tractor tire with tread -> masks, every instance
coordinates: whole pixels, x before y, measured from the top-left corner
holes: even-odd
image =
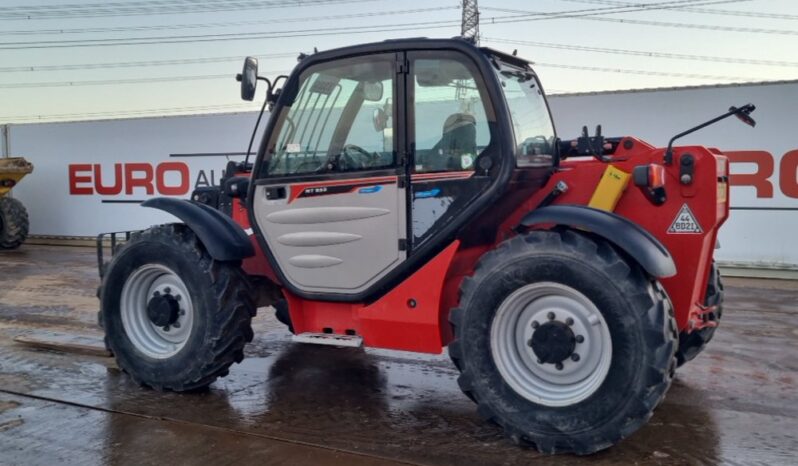
[[[641,428],[664,398],[673,378],[678,337],[671,304],[660,284],[645,273],[637,264],[623,256],[607,241],[570,230],[556,231],[535,231],[507,240],[480,260],[473,275],[462,282],[459,306],[449,313],[455,339],[449,344],[449,354],[461,373],[457,382],[465,394],[477,404],[480,416],[499,425],[510,440],[519,445],[535,446],[541,453],[562,453],[589,454],[609,447]],[[492,328],[499,307],[519,289],[541,282],[558,284],[576,290],[593,303],[606,322],[611,340],[611,362],[604,378],[585,399],[566,405],[555,406],[533,402],[511,387],[502,376],[492,352]]]
[[[29,220],[27,211],[24,206],[18,199],[7,197],[0,197],[0,249],[17,249],[27,238],[29,230]]]
[[[250,320],[257,314],[249,283],[238,263],[216,261],[212,258],[194,233],[183,224],[167,224],[153,227],[133,236],[130,241],[121,246],[106,270],[100,295],[101,309],[98,321],[105,331],[106,348],[116,357],[119,367],[137,383],[159,390],[188,391],[204,388],[220,377],[227,376],[231,364],[242,362],[244,346],[254,338]],[[141,350],[129,335],[122,318],[121,298],[126,281],[144,267],[165,267],[181,279],[192,302],[193,318],[185,343],[175,354],[162,358],[152,357]]]

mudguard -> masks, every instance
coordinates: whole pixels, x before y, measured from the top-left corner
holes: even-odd
[[[148,200],[142,203],[142,206],[162,210],[179,218],[197,235],[213,258],[220,261],[234,261],[253,256],[255,252],[251,240],[244,230],[229,217],[220,212],[200,203],[181,199],[160,197]]]
[[[545,224],[563,225],[588,231],[605,239],[621,249],[639,263],[644,270],[654,277],[661,278],[671,277],[676,274],[675,264],[669,252],[659,240],[641,227],[625,218],[610,212],[579,205],[555,205],[540,208],[530,212],[522,218],[521,225],[528,227]]]

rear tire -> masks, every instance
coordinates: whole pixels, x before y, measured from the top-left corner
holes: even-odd
[[[219,377],[225,376],[233,362],[242,362],[244,345],[252,340],[251,320],[256,311],[247,279],[237,263],[221,262],[212,259],[194,233],[183,224],[155,226],[136,235],[119,249],[106,271],[101,291],[101,322],[106,334],[106,344],[116,358],[119,367],[138,383],[160,390],[186,391],[206,387]]]
[[[561,231],[537,231],[508,240],[480,260],[473,276],[462,281],[460,305],[449,314],[455,337],[448,352],[461,372],[458,382],[464,393],[477,403],[480,416],[503,427],[505,435],[517,444],[534,445],[540,452],[588,454],[605,449],[636,431],[649,419],[671,384],[678,339],[670,303],[659,283],[647,276],[639,266],[623,257],[608,242],[569,230]],[[545,336],[535,336],[546,327]],[[504,334],[496,328],[510,328]]]
[[[0,197],[0,249],[16,249],[26,240],[29,230],[29,221],[28,214],[23,204],[18,199],[7,197]]]
[[[720,274],[717,265],[713,262],[710,270],[704,305],[708,308],[715,307],[714,315],[709,319],[715,322],[715,327],[707,327],[688,333],[680,333],[680,339],[679,350],[676,355],[678,368],[697,357],[705,348],[708,343],[712,340],[720,322],[723,311],[724,289]]]

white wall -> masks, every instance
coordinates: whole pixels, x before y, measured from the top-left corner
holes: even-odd
[[[32,235],[79,236],[93,236],[101,232],[137,229],[175,219],[167,214],[132,203],[107,203],[109,201],[141,200],[159,196],[155,185],[151,195],[142,187],[133,188],[131,194],[126,194],[126,185],[120,195],[78,194],[70,193],[69,166],[79,164],[100,165],[102,183],[106,186],[114,186],[116,164],[145,163],[155,168],[162,163],[185,163],[189,168],[188,185],[182,197],[188,197],[198,182],[215,180],[216,185],[228,160],[243,160],[242,155],[226,157],[222,155],[193,157],[169,156],[175,154],[204,153],[245,153],[257,113],[133,119],[86,122],[11,125],[10,153],[25,157],[34,164],[35,171],[15,188],[14,195],[24,202],[29,212]],[[93,189],[94,175],[93,168],[88,171],[77,171],[77,175],[91,177],[92,181],[75,183],[79,189]],[[181,183],[179,172],[169,171],[164,176],[166,186],[178,187]],[[142,171],[133,176],[145,176]]]
[[[154,167],[163,163],[184,162],[189,172],[186,198],[201,176],[217,182],[226,163],[225,156],[173,157],[169,154],[206,153],[239,153],[245,151],[257,113],[245,113],[82,122],[10,125],[10,155],[24,156],[34,163],[36,171],[16,188],[14,194],[26,204],[30,213],[32,235],[93,236],[100,232],[136,229],[171,220],[169,215],[133,204],[108,203],[107,201],[140,200],[155,196],[146,194],[144,188],[134,188],[130,195],[69,194],[69,164],[99,164],[104,185],[113,185],[115,164],[146,163]],[[798,267],[798,248],[790,247],[789,240],[798,227],[798,199],[785,194],[779,181],[779,164],[784,153],[798,149],[798,126],[794,115],[798,106],[798,82],[777,84],[613,93],[551,97],[550,101],[558,132],[564,138],[576,137],[584,123],[592,129],[601,122],[606,136],[635,135],[657,146],[665,146],[670,136],[726,111],[730,105],[757,104],[757,128],[751,129],[732,118],[683,139],[681,143],[714,146],[726,151],[761,150],[772,154],[776,170],[768,179],[774,188],[772,197],[758,197],[753,187],[733,186],[731,190],[732,216],[720,233],[722,248],[716,256],[721,260]],[[749,173],[757,169],[751,164],[732,164],[732,173]],[[166,187],[179,185],[178,172],[166,172]],[[797,210],[738,210],[742,208],[793,208]],[[93,189],[93,182],[82,182],[77,187]],[[78,172],[83,176],[94,178],[92,172]],[[784,176],[795,181],[796,172]],[[229,159],[242,160],[241,155]]]

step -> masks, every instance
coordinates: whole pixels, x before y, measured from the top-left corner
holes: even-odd
[[[327,345],[343,347],[361,347],[363,343],[363,340],[361,336],[351,335],[345,335],[326,333],[312,333],[308,332],[295,335],[292,337],[292,341],[300,343]]]

